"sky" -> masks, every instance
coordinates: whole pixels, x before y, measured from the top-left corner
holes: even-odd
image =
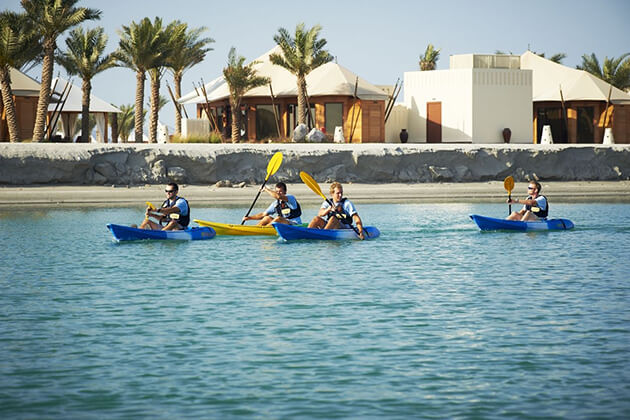
[[[322,26],[320,37],[327,40],[326,48],[339,63],[373,84],[393,85],[399,77],[402,82],[405,72],[418,70],[419,57],[430,43],[441,50],[437,69],[448,69],[450,54],[492,54],[498,51],[520,55],[528,49],[548,56],[565,52],[564,66],[574,67],[582,62],[581,55],[595,53],[601,63],[605,57],[618,57],[630,51],[630,0],[528,0],[463,0],[415,1],[389,0],[385,1],[359,0],[274,1],[154,0],[79,0],[78,5],[102,10],[101,20],[85,22],[84,27],[102,26],[108,36],[107,53],[117,48],[121,26],[148,17],[153,20],[157,15],[166,23],[178,19],[193,27],[206,27],[205,36],[215,40],[205,60],[184,74],[182,94],[189,93],[202,78],[206,83],[222,74],[231,46],[249,62],[274,47],[273,37],[281,26],[294,33],[296,25],[302,22],[309,28],[317,24]],[[135,96],[135,72],[126,68],[114,68],[97,75],[92,81],[94,95],[115,105],[133,104]],[[174,106],[170,103],[160,111],[160,121],[174,127]],[[21,10],[20,0],[0,0],[0,10]],[[170,99],[165,81],[172,85],[172,76],[168,73],[163,78],[161,94]],[[41,81],[41,66],[27,72],[32,77]],[[62,68],[56,64],[53,76],[68,77]],[[58,39],[58,46],[64,50],[67,32]],[[189,115],[194,112],[193,105],[188,105]],[[145,86],[145,96],[149,91],[148,79]]]

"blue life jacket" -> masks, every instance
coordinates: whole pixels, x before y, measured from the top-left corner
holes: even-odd
[[[181,197],[176,197],[173,201],[173,205],[168,207],[169,201],[168,199],[164,201],[161,207],[164,208],[170,208],[174,206],[174,205],[177,201],[177,199],[181,199],[185,201],[188,207],[188,214],[183,216],[180,212],[179,215],[179,219],[176,220],[181,226],[186,227],[189,225],[190,221],[190,207],[188,202],[185,198]],[[169,222],[175,219],[171,219],[169,214],[166,217],[166,221]]]
[[[339,203],[335,210],[337,210],[337,213],[329,213],[327,221],[328,219],[329,221],[331,217],[335,217],[342,223],[346,225],[350,226],[354,223],[353,222],[352,216],[346,213],[344,208],[343,207],[344,201],[345,203],[346,199],[344,196]]]
[[[289,208],[288,203],[280,200],[276,200],[276,205],[275,210],[278,215],[287,219],[294,219],[300,217],[302,213],[301,208],[299,204],[296,199],[297,207],[298,208],[294,209]]]
[[[542,219],[547,218],[549,210],[549,203],[547,199],[544,195],[540,195],[540,197],[544,197],[547,204],[545,209],[544,210],[540,208],[540,207],[527,205],[525,206],[526,210],[530,210],[533,214]],[[528,196],[527,199],[534,199],[530,196]]]

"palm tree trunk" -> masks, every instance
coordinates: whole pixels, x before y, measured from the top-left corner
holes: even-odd
[[[2,93],[2,103],[3,101],[7,122],[10,142],[19,142],[20,138],[19,129],[17,122],[15,108],[11,87],[10,75],[8,67],[3,66],[0,70],[0,85]]]
[[[175,99],[178,100],[181,98],[181,88],[182,74],[178,72],[174,74],[174,77]],[[180,108],[181,107],[175,106],[175,134],[179,136],[181,133],[182,116]],[[184,105],[179,105],[182,106]]]
[[[41,142],[44,138],[44,128],[46,121],[50,99],[52,77],[54,64],[54,54],[55,44],[54,40],[45,39],[43,45],[44,55],[42,67],[42,78],[40,88],[40,92],[37,106],[35,123],[33,133],[33,142]]]
[[[90,103],[91,85],[90,80],[84,79],[82,83],[82,111],[81,118],[82,118],[81,125],[81,136],[82,142],[86,143],[90,143],[89,122],[89,109]]]
[[[144,71],[138,71],[136,75],[136,88],[135,109],[134,113],[135,133],[135,141],[141,143],[143,140],[143,117],[144,119],[143,107],[144,87],[145,75]]]
[[[157,143],[157,128],[159,108],[159,97],[160,81],[159,74],[156,75],[157,71],[155,71],[151,78],[151,87],[150,116],[149,139],[149,143]]]
[[[297,78],[298,96],[297,94],[298,120],[298,124],[307,124],[306,95],[306,81],[304,76],[298,76]]]
[[[114,112],[114,113],[109,114],[111,115],[111,125],[112,143],[117,143],[119,142],[118,123],[118,114]]]
[[[238,143],[240,140],[240,120],[241,114],[240,107],[240,103],[237,103],[231,100],[230,102],[231,106],[232,117],[231,132],[231,137],[232,143]]]

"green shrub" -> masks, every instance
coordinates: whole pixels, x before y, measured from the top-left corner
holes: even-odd
[[[223,141],[221,135],[215,132],[211,132],[208,136],[191,136],[184,138],[179,135],[173,135],[170,140],[171,143],[222,143]]]

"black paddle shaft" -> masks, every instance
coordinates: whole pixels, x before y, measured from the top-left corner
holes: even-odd
[[[326,198],[326,200],[331,207],[333,214],[336,215],[342,216],[335,208],[334,204],[331,199]],[[352,224],[350,224],[350,227],[354,230],[356,234],[360,236],[360,233],[356,227]],[[364,229],[364,233],[366,237],[369,237],[369,235],[366,229]]]
[[[248,217],[256,202],[265,186],[267,181],[267,179],[265,179],[254,200],[246,214],[245,217]],[[242,226],[245,222],[245,220],[242,220],[241,224]]]

